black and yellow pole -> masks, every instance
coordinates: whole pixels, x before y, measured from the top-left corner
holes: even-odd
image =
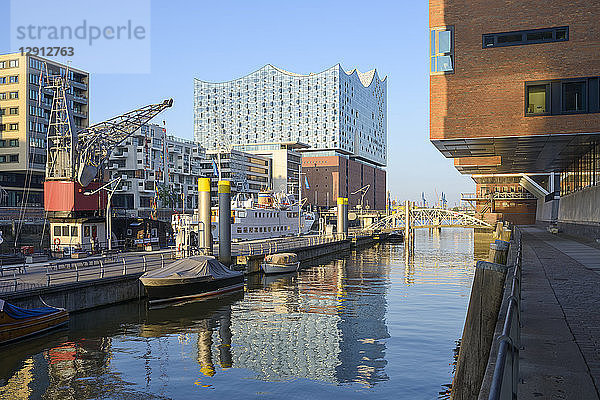
[[[202,240],[201,244],[204,254],[208,255],[212,255],[212,246],[211,223],[211,178],[198,178],[198,205],[199,219],[202,231]]]
[[[231,187],[229,181],[221,180],[218,183],[218,194],[219,216],[219,260],[226,265],[231,265]]]
[[[340,239],[344,238],[344,198],[338,196],[337,201],[337,235],[339,239]]]

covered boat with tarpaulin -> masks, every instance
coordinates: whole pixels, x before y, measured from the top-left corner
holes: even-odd
[[[243,288],[244,282],[243,273],[231,270],[211,256],[196,256],[177,260],[168,267],[146,272],[140,278],[149,299],[150,303],[199,297],[211,296]]]
[[[0,299],[0,344],[3,344],[35,335],[63,326],[69,321],[69,314],[65,309],[48,306],[32,309],[26,309],[18,307]]]

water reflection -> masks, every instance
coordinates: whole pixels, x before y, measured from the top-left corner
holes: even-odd
[[[254,275],[247,278],[246,291],[210,300],[184,303],[149,309],[145,302],[135,302],[73,315],[69,329],[0,350],[0,398],[194,398],[208,395],[202,391],[213,390],[217,397],[244,398],[262,396],[273,398],[325,398],[340,392],[344,398],[378,394],[384,399],[403,393],[408,398],[433,398],[451,377],[452,348],[463,324],[473,267],[474,231],[458,230],[438,232],[416,231],[415,250],[411,255],[405,254],[403,244],[391,245],[385,244],[320,260],[297,273],[274,276]]]
[[[236,305],[231,327],[234,339],[233,365],[255,371],[257,379],[268,381],[284,381],[299,377],[332,383],[359,382],[369,387],[379,381],[389,379],[385,373],[385,339],[389,338],[385,320],[386,305],[385,294],[388,283],[389,264],[385,258],[381,259],[380,265],[371,265],[362,260],[371,258],[365,257],[353,263],[351,269],[347,259],[336,260],[328,264],[303,270],[298,274],[291,274],[279,277],[260,277],[261,286],[253,279],[244,302]],[[352,259],[358,256],[353,252]]]

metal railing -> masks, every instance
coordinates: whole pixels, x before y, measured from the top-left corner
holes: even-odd
[[[147,271],[165,267],[177,258],[174,251],[170,251],[159,254],[147,255],[114,256],[100,257],[92,259],[72,260],[45,265],[37,271],[19,275],[14,271],[12,277],[0,279],[0,293],[11,293],[68,283],[72,283],[142,273]]]
[[[258,243],[237,243],[237,251],[235,255],[244,256],[271,254],[289,250],[293,250],[305,247],[310,247],[343,240],[341,238],[320,236],[311,236],[309,237],[287,237],[281,240],[281,238],[275,239],[265,240]]]
[[[518,385],[519,379],[519,358],[521,325],[520,324],[521,290],[522,248],[520,234],[517,238],[518,247],[515,261],[515,265],[512,280],[510,296],[507,298],[508,302],[506,314],[501,335],[497,338],[498,344],[498,350],[496,362],[488,398],[490,400],[512,400],[517,398]]]

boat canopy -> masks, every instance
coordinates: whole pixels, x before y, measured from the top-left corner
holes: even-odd
[[[223,279],[242,275],[241,272],[230,270],[213,257],[209,256],[194,256],[177,260],[168,267],[146,272],[140,279],[167,279],[188,278],[211,277],[215,279]]]
[[[15,306],[0,299],[0,312],[4,312],[10,317],[14,319],[23,319],[37,317],[57,312],[58,310],[57,308],[49,307],[43,307],[32,309],[25,309]]]
[[[294,253],[279,253],[277,254],[271,254],[266,256],[265,258],[265,262],[273,264],[287,264],[294,263],[298,261],[297,255]]]

